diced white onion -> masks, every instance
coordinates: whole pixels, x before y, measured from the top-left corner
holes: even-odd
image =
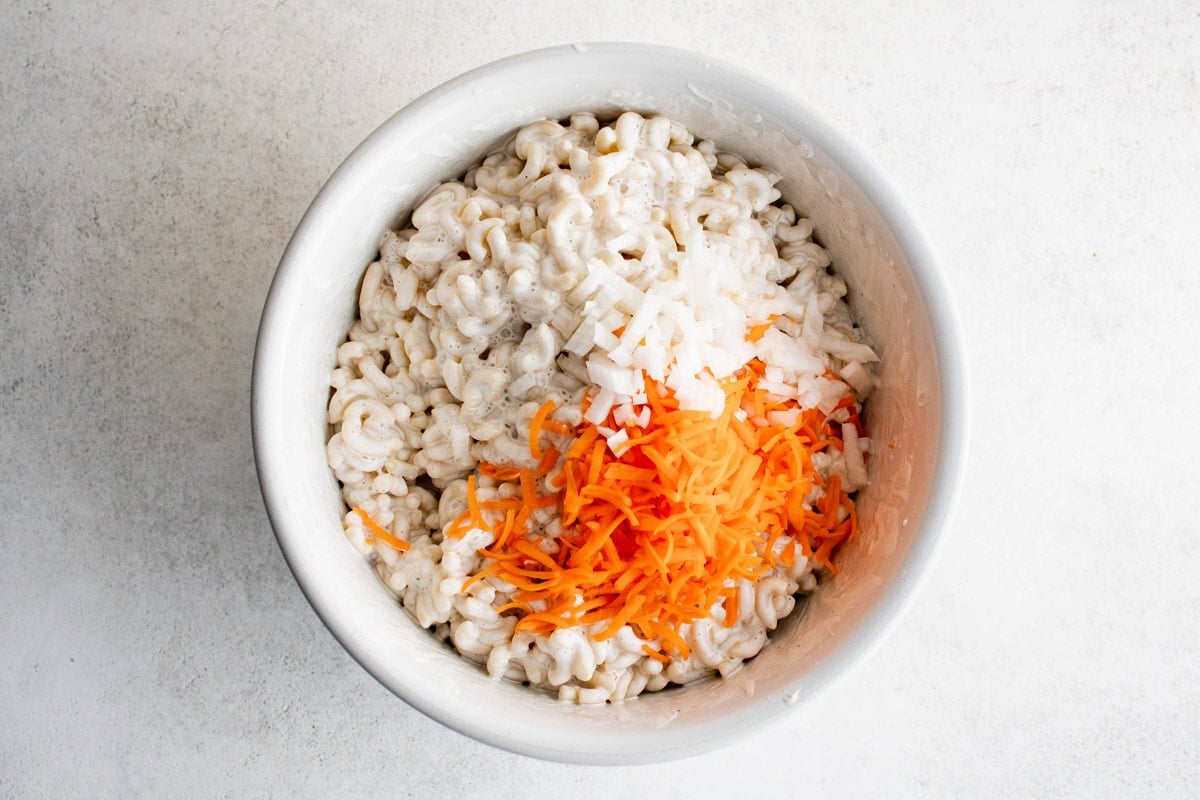
[[[844,423],[841,425],[843,444],[843,454],[845,461],[847,482],[846,491],[854,491],[868,483],[867,475],[856,427],[853,423]]]

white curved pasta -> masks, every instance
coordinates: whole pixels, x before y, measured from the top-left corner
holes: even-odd
[[[560,629],[547,636],[513,632],[517,616],[500,611],[516,590],[493,575],[463,586],[488,560],[478,552],[494,540],[490,532],[472,529],[459,539],[442,533],[467,508],[467,478],[484,461],[533,467],[526,431],[536,410],[549,398],[561,423],[581,424],[585,395],[593,394],[589,418],[619,407],[625,420],[638,419],[632,402],[643,389],[643,375],[664,383],[694,407],[725,400],[716,382],[756,356],[766,362],[773,392],[830,413],[847,393],[871,391],[874,353],[864,342],[845,303],[846,282],[828,271],[830,255],[812,239],[812,224],[780,201],[779,176],[694,139],[683,126],[667,118],[625,113],[608,126],[583,113],[565,123],[543,120],[522,127],[501,151],[491,154],[459,180],[441,184],[412,213],[408,228],[386,234],[377,260],[367,267],[359,290],[359,315],[337,353],[328,412],[328,459],[348,502],[411,547],[402,554],[371,537],[358,513],[345,516],[346,533],[411,615],[492,675],[554,690],[562,700],[585,704],[615,702],[717,673],[727,675],[762,649],[769,633],[817,583],[814,563],[800,554],[756,581],[737,583],[737,619],[727,627],[723,605],[679,631],[692,652],[665,665],[645,652],[662,644],[641,639],[627,624],[609,639],[597,640],[605,624]],[[869,438],[859,436],[842,408],[830,418],[841,425],[848,452],[820,452],[812,461],[823,476],[839,475],[852,489],[864,485]],[[713,333],[712,319],[741,331],[751,305],[757,320],[779,315],[777,326],[756,344]],[[561,530],[557,508],[540,508],[530,520],[550,553]],[[511,497],[512,487],[480,476],[476,492],[481,501]],[[672,282],[693,289],[666,294],[659,288]]]

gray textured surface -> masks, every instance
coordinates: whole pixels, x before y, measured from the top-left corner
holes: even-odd
[[[1193,3],[906,4],[666,3],[636,19],[632,2],[566,12],[549,1],[508,8],[484,3],[198,4],[9,4],[0,15],[0,714],[0,796],[352,796],[433,797],[734,795],[747,787],[819,795],[1196,797],[1200,792],[1200,553],[1196,470],[1200,272],[1200,7]],[[289,576],[261,509],[247,424],[250,362],[258,314],[278,256],[308,201],[346,152],[397,107],[470,66],[535,46],[587,39],[651,40],[715,53],[792,87],[873,152],[909,196],[941,250],[963,312],[973,373],[975,425],[967,490],[941,564],[908,619],[872,661],[819,702],[754,738],[713,755],[659,768],[592,770],[541,764],[490,750],[437,727],[375,685],[323,629]]]

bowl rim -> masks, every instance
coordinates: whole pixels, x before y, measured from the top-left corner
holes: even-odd
[[[762,713],[755,721],[719,735],[688,741],[648,753],[593,753],[565,746],[552,748],[521,741],[455,714],[393,680],[369,648],[358,646],[307,580],[296,551],[297,526],[289,527],[287,508],[273,482],[272,445],[263,419],[271,392],[264,366],[281,346],[274,321],[281,312],[278,300],[310,238],[317,236],[324,211],[339,204],[342,193],[352,185],[357,167],[395,130],[430,107],[499,72],[571,53],[582,55],[635,53],[704,70],[716,70],[744,85],[748,94],[767,99],[783,119],[803,121],[804,136],[822,149],[869,199],[906,257],[928,317],[937,358],[941,411],[938,452],[925,514],[899,572],[837,649],[822,658],[823,674],[805,696],[808,703],[822,695],[866,661],[897,626],[923,587],[947,538],[947,530],[964,481],[970,429],[969,386],[962,329],[947,277],[926,232],[899,191],[868,153],[796,95],[736,65],[692,51],[658,45],[621,42],[592,42],[552,46],[515,54],[473,68],[418,96],[378,126],[340,163],[306,209],[283,252],[265,299],[254,349],[251,386],[251,424],[256,472],[269,522],[290,571],[318,617],[342,647],[381,684],[413,708],[450,729],[509,752],[558,762],[596,765],[653,762],[690,756],[728,744],[737,734],[760,729],[784,716],[779,713]]]

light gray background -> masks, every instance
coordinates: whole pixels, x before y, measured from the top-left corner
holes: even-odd
[[[964,796],[1194,797],[1200,794],[1200,490],[1196,485],[1200,254],[1200,10],[1198,2],[906,3],[590,3],[166,3],[15,3],[0,12],[0,790],[0,796],[606,798],[641,796]],[[709,52],[749,68],[809,101],[875,155],[909,198],[940,250],[962,313],[972,373],[974,425],[965,494],[938,567],[907,619],[873,659],[821,700],[758,735],[714,754],[655,768],[583,769],[535,762],[482,747],[423,718],[373,682],[323,628],[292,581],[269,529],[255,480],[248,422],[251,356],[258,315],[278,257],[310,198],[353,145],[407,101],[473,65],[534,47],[577,40],[646,40]]]

